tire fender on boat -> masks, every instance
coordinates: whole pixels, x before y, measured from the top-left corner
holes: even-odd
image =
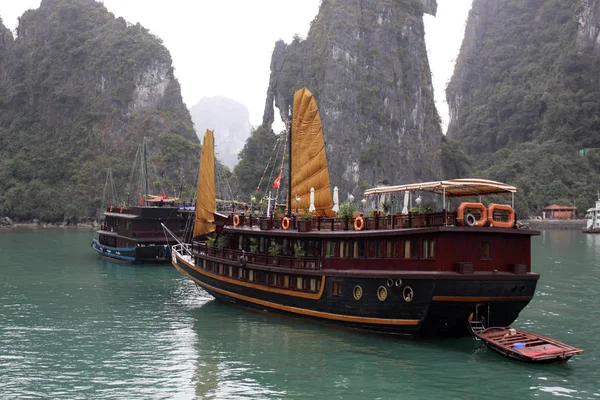
[[[466,226],[470,226],[483,227],[487,222],[487,209],[482,203],[464,202],[459,205],[457,209],[457,221],[458,225]],[[474,215],[465,212],[467,209],[480,211],[480,219],[475,219]],[[469,225],[467,219],[470,214],[474,221],[473,225]]]

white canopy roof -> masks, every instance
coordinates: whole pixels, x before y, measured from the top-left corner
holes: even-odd
[[[462,197],[484,195],[517,193],[516,187],[499,182],[489,180],[465,178],[467,179],[458,179],[441,181],[427,182],[413,184],[393,186],[385,186],[368,189],[364,192],[365,196],[406,191],[422,191],[431,192],[451,197]]]

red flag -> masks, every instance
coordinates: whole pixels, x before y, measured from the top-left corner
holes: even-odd
[[[278,189],[280,185],[281,176],[278,176],[274,181],[273,185],[273,189]]]
[[[165,199],[166,195],[165,197],[165,192],[166,191],[162,190],[162,199]]]

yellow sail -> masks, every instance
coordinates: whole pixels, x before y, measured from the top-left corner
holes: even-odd
[[[215,179],[214,178],[214,141],[213,132],[207,129],[204,138],[201,157],[197,191],[196,210],[194,233],[194,237],[202,236],[215,230],[214,216],[213,213],[216,209]]]
[[[312,94],[306,87],[297,91],[294,96],[291,146],[292,152],[292,163],[291,167],[292,207],[297,207],[299,212],[303,213],[305,209],[308,210],[310,205],[310,189],[315,188],[315,215],[319,215],[332,217],[336,215],[332,210],[333,204],[330,186],[324,141],[320,117],[315,99]],[[297,197],[301,198],[299,204],[295,203]]]

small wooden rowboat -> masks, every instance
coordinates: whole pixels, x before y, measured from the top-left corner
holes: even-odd
[[[490,348],[510,358],[528,362],[565,362],[573,356],[582,354],[583,350],[552,339],[550,338],[508,327],[491,327],[478,332],[474,332],[474,335],[483,341]]]

